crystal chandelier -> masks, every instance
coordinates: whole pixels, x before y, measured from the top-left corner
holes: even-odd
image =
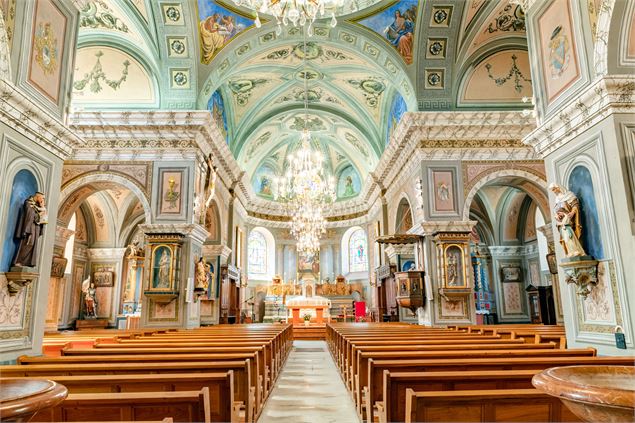
[[[254,10],[256,14],[255,24],[259,29],[261,24],[259,13],[271,15],[275,18],[278,27],[276,31],[279,36],[282,30],[282,25],[286,26],[290,24],[303,27],[308,23],[307,33],[310,37],[313,32],[313,23],[318,17],[323,18],[330,12],[331,16],[331,26],[335,26],[337,22],[335,15],[337,9],[343,6],[347,0],[233,0],[236,5],[248,8]]]
[[[328,177],[323,170],[323,158],[321,153],[312,149],[310,145],[310,134],[308,130],[304,129],[301,140],[303,146],[294,154],[290,154],[287,158],[289,167],[284,177],[277,177],[275,194],[277,200],[286,204],[291,214],[291,233],[297,240],[298,251],[311,254],[319,251],[319,239],[326,231],[326,221],[323,215],[324,207],[335,199],[335,182],[333,177]]]

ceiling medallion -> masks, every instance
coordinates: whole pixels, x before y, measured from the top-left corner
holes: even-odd
[[[254,23],[259,29],[261,25],[259,14],[271,15],[275,18],[277,25],[276,33],[280,35],[282,31],[282,25],[287,26],[291,24],[295,27],[299,26],[304,27],[308,22],[307,35],[313,36],[313,24],[317,18],[325,18],[328,12],[330,12],[331,18],[331,26],[333,27],[337,24],[336,11],[346,4],[347,0],[233,0],[235,4],[252,10],[257,14]],[[352,11],[356,11],[355,6]]]

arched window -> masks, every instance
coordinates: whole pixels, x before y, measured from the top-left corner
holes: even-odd
[[[267,243],[263,234],[258,231],[251,231],[251,232],[248,238],[248,273],[253,274],[267,274]]]
[[[349,267],[350,272],[368,271],[368,261],[367,242],[366,235],[362,229],[357,229],[351,234],[348,245]]]

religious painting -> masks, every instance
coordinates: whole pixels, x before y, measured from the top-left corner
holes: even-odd
[[[201,55],[201,60],[203,64],[209,64],[222,48],[231,41],[234,37],[247,28],[252,25],[252,21],[240,15],[225,7],[220,6],[217,2],[210,0],[198,0],[199,24],[199,35]]]
[[[457,297],[445,298],[442,296],[440,296],[440,300],[441,318],[462,318],[467,316],[467,303],[465,297]]]
[[[51,271],[50,276],[56,278],[63,278],[68,260],[63,257],[54,256],[52,259]]]
[[[208,101],[207,108],[211,112],[212,118],[221,134],[224,138],[227,144],[229,144],[229,134],[228,127],[226,110],[224,104],[224,100],[220,91],[218,88],[211,96]]]
[[[535,260],[530,260],[528,264],[529,270],[530,283],[535,286],[539,286],[542,285],[540,266],[539,262],[536,258]]]
[[[523,310],[521,292],[521,283],[506,283],[502,284],[503,290],[503,296],[504,310],[505,314],[522,314]]]
[[[319,253],[311,254],[298,253],[298,273],[308,273],[319,274],[320,268],[320,260]]]
[[[501,268],[503,280],[505,282],[517,282],[521,280],[522,271],[520,267],[516,266],[505,266]]]
[[[407,106],[401,94],[397,92],[393,101],[389,112],[385,143],[387,145],[389,144],[395,130],[403,115],[407,110]]]
[[[360,24],[374,31],[380,35],[396,49],[406,64],[412,64],[413,60],[415,31],[417,14],[418,0],[400,0],[376,14],[365,18],[359,21]]]
[[[464,262],[463,249],[461,245],[455,244],[450,244],[445,247],[444,252],[444,259],[445,287],[450,288],[465,288],[467,285]]]
[[[361,187],[361,181],[359,175],[355,169],[351,165],[347,165],[339,174],[337,185],[337,199],[344,199],[349,198],[355,196],[360,193]]]
[[[431,174],[430,189],[432,193],[433,203],[433,213],[450,214],[456,214],[456,195],[454,185],[454,172],[451,170],[431,170]]]
[[[273,199],[273,195],[274,183],[276,177],[276,173],[273,167],[267,164],[263,164],[257,169],[252,178],[252,186],[256,194],[267,199]]]
[[[556,0],[544,11],[538,20],[540,46],[542,55],[542,64],[546,90],[549,103],[580,77],[580,73],[573,30],[570,0]]]
[[[165,245],[158,245],[153,247],[152,258],[151,290],[173,290],[174,283],[173,278],[174,252],[171,246]]]
[[[110,287],[114,286],[114,275],[112,271],[101,270],[93,272],[93,282],[96,287]]]
[[[51,0],[37,0],[35,4],[35,12],[32,35],[31,48],[28,76],[28,81],[53,102],[58,104],[62,73],[61,66],[63,60],[66,25],[66,17]]]
[[[414,260],[405,260],[401,265],[401,271],[408,271],[415,270],[416,268],[416,266]]]
[[[160,187],[159,191],[160,199],[160,213],[163,214],[176,215],[181,214],[182,202],[182,195],[184,178],[183,177],[183,171],[170,171],[162,170],[160,180]]]

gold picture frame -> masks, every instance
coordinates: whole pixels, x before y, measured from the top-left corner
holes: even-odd
[[[443,249],[443,265],[444,275],[443,282],[445,288],[453,289],[460,288],[467,288],[468,284],[468,281],[465,262],[465,252],[464,245],[455,243],[450,244],[446,244]]]
[[[175,280],[174,276],[176,265],[176,251],[173,245],[167,244],[156,244],[151,247],[151,278],[150,276],[148,291],[158,291],[162,292],[175,290]]]

